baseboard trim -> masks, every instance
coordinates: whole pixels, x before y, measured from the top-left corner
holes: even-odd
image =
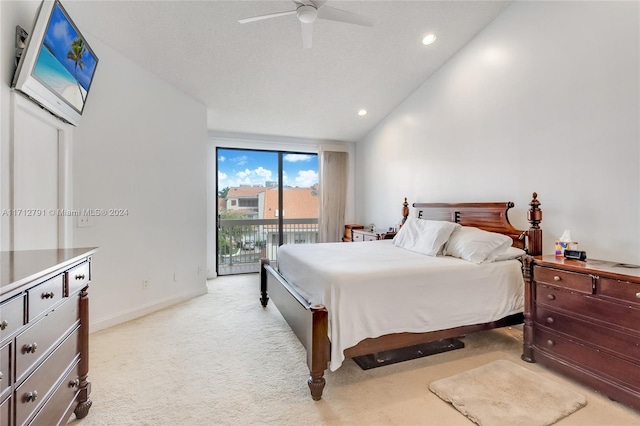
[[[207,286],[195,290],[170,297],[128,310],[104,317],[90,322],[89,327],[89,332],[92,333],[147,315],[154,312],[194,298],[203,295],[207,293]]]

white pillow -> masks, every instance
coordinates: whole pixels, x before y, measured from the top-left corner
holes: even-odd
[[[500,261],[516,259],[526,254],[527,253],[523,250],[512,246],[507,248],[507,249],[504,253],[497,255],[497,257],[493,260],[496,261]]]
[[[407,249],[412,251],[431,256],[436,256],[441,250],[454,230],[461,227],[460,225],[452,222],[427,220],[412,218],[408,218],[395,237],[393,241],[395,246]]]
[[[444,254],[447,255],[460,258],[477,264],[485,262],[490,262],[496,259],[499,255],[503,253],[512,245],[513,241],[510,237],[502,234],[485,231],[474,227],[462,226],[451,235],[445,246]]]

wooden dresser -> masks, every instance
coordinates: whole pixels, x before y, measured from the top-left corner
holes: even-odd
[[[640,410],[640,266],[595,260],[579,261],[553,256],[543,256],[525,259],[525,314],[523,360],[530,362],[539,362],[588,386],[619,402]]]
[[[0,252],[0,425],[14,426],[29,425],[54,425],[65,424],[74,411],[79,419],[86,416],[91,405],[88,377],[88,325],[89,317],[88,286],[91,280],[91,256],[96,252],[95,248],[76,249],[32,250]]]

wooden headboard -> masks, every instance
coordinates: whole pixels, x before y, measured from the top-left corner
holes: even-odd
[[[508,210],[514,207],[514,202],[449,203],[414,203],[413,207],[417,210],[417,218],[455,222],[465,226],[470,226],[493,232],[504,234],[512,238],[514,247],[526,249],[529,255],[542,255],[542,231],[539,226],[543,214],[539,208],[540,203],[537,199],[537,193],[533,193],[533,197],[526,217],[532,226],[527,230],[518,230],[511,225],[508,218]],[[410,214],[406,197],[403,206],[403,217],[402,224]]]

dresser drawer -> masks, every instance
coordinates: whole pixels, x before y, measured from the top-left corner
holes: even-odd
[[[597,298],[593,296],[586,296],[576,292],[566,291],[555,287],[543,285],[536,285],[536,306],[545,306],[555,310],[559,309],[588,320],[594,320],[600,322],[627,329],[634,332],[640,331],[640,310],[628,305],[624,305]]]
[[[16,391],[16,425],[20,425],[24,424],[46,399],[49,393],[61,378],[61,372],[66,372],[71,364],[75,361],[78,354],[78,328],[72,333],[64,341],[29,377]]]
[[[569,336],[569,338],[582,341],[598,347],[602,350],[612,353],[622,358],[626,358],[631,361],[640,360],[640,333],[636,334],[625,333],[561,313],[555,312],[540,306],[536,307],[535,321],[538,325]]]
[[[377,234],[362,230],[352,230],[352,232],[353,242],[374,241],[378,239]]]
[[[10,368],[11,364],[10,359],[11,349],[12,347],[11,343],[8,343],[0,348],[0,401],[4,397],[6,393],[10,392],[12,380],[11,370]]]
[[[43,313],[47,311],[63,298],[63,275],[61,274],[32,288],[27,291],[28,303],[27,301],[28,311],[28,322],[30,322]]]
[[[580,366],[591,371],[596,375],[601,376],[608,376],[613,382],[622,383],[633,389],[640,390],[640,369],[637,364],[629,362],[617,357],[559,335],[542,329],[536,329],[534,340],[535,344],[541,351],[546,352],[564,359],[570,362],[570,364]]]
[[[12,334],[24,325],[24,296],[20,295],[0,304],[0,341]]]
[[[85,262],[77,266],[67,272],[66,287],[66,293],[65,293],[67,297],[76,292],[79,291],[90,283],[90,262]]]
[[[18,381],[22,379],[23,375],[28,372],[35,363],[46,355],[49,350],[66,334],[67,330],[71,329],[78,320],[78,299],[72,298],[52,311],[16,338],[16,376]]]
[[[12,399],[8,398],[2,402],[0,402],[0,425],[8,425],[10,424],[11,416],[10,408]]]
[[[640,308],[640,284],[601,277],[599,281],[598,290],[598,294],[604,297],[615,299],[620,301],[623,303],[630,303],[638,305]]]
[[[576,273],[554,269],[537,266],[535,266],[533,274],[534,280],[538,283],[543,283],[589,294],[593,294],[593,278],[589,275]]]
[[[76,397],[78,392],[77,384],[79,379],[78,368],[78,361],[76,361],[65,377],[60,382],[58,386],[44,406],[33,419],[30,423],[30,426],[45,426],[56,425],[66,423],[65,417]]]

